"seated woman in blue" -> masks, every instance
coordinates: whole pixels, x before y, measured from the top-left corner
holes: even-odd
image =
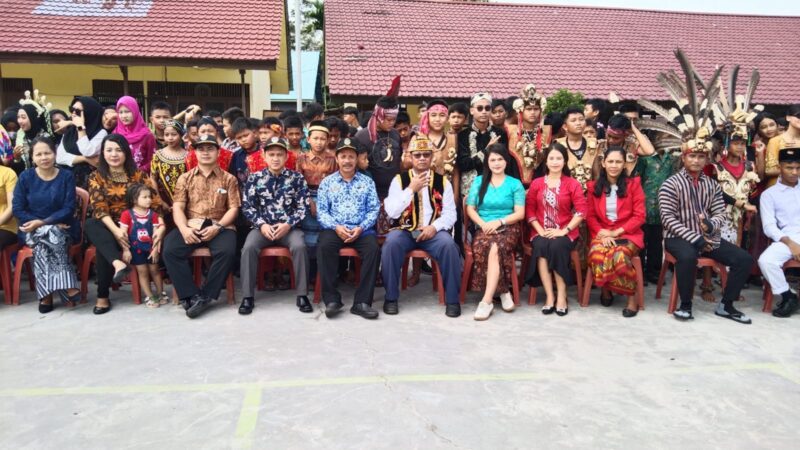
[[[477,225],[472,244],[474,263],[471,290],[484,290],[484,295],[475,313],[474,320],[487,320],[493,311],[493,296],[499,292],[503,310],[509,312],[514,310],[515,304],[508,288],[516,274],[515,260],[511,255],[519,243],[520,229],[516,224],[525,218],[525,190],[520,180],[507,174],[506,169],[511,167],[513,161],[503,144],[494,144],[486,148],[482,175],[475,179],[470,189],[467,201],[467,215]]]
[[[55,166],[56,150],[53,141],[45,137],[35,138],[32,144],[32,159],[35,167],[26,170],[20,174],[14,191],[13,204],[13,213],[18,218],[20,239],[33,250],[34,259],[33,268],[40,313],[47,313],[53,310],[53,294],[57,293],[65,304],[76,304],[79,299],[78,281],[75,269],[70,262],[68,254],[69,246],[79,242],[81,237],[80,223],[75,216],[76,208],[76,187],[72,171],[60,169]]]

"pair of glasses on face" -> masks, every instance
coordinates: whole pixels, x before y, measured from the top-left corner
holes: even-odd
[[[411,154],[412,158],[417,159],[428,159],[432,157],[432,152],[415,152]]]
[[[479,106],[475,106],[476,111],[479,112],[491,112],[491,108],[489,105],[483,106],[485,105],[477,105]]]

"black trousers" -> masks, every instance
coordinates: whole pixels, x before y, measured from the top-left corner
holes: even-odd
[[[211,299],[217,299],[236,259],[236,232],[228,229],[223,230],[211,241],[193,245],[186,244],[179,230],[174,228],[164,239],[163,258],[174,286],[182,300],[201,293]],[[194,250],[202,247],[208,247],[212,256],[212,263],[208,271],[205,284],[202,289],[195,285],[189,257]]]
[[[653,277],[657,277],[660,273],[662,267],[663,257],[663,250],[662,246],[663,236],[663,227],[659,224],[644,224],[642,228],[644,232],[644,241],[645,247],[640,255],[643,261],[643,268],[646,275]]]
[[[19,242],[19,238],[17,234],[6,230],[0,230],[0,250],[8,246]]]
[[[347,246],[353,247],[358,253],[361,259],[361,270],[359,283],[354,296],[354,303],[363,303],[372,304],[372,302],[380,257],[380,248],[374,234],[360,236],[357,240],[346,245],[333,230],[321,230],[317,245],[317,265],[321,281],[322,298],[325,304],[341,302],[341,295],[337,289],[337,278],[339,254],[341,248]]]
[[[681,304],[691,303],[696,280],[695,273],[698,257],[708,257],[729,267],[727,285],[723,293],[722,303],[731,303],[739,298],[742,289],[746,282],[754,261],[746,251],[726,241],[722,241],[720,247],[709,252],[699,253],[688,241],[678,238],[669,238],[665,240],[665,249],[671,253],[677,261],[675,265],[675,273]]]
[[[113,277],[115,271],[112,264],[113,260],[122,260],[122,251],[116,239],[103,222],[93,218],[88,218],[85,224],[85,235],[89,242],[97,248],[95,265],[97,284],[97,298],[108,298]]]

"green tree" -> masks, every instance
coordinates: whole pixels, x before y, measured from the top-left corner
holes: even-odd
[[[566,89],[560,89],[551,96],[547,98],[547,104],[544,113],[547,114],[551,112],[558,112],[562,113],[572,107],[576,107],[583,108],[584,98],[583,94],[580,92],[572,92]]]
[[[301,43],[301,49],[305,51],[321,50],[323,44],[324,8],[323,0],[302,0],[301,5],[302,14]],[[294,44],[294,17],[295,13],[294,8],[294,0],[287,0],[286,5],[287,11],[289,15],[289,29],[290,39],[289,46],[293,48]]]

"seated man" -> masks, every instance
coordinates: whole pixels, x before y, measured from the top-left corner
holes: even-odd
[[[680,307],[672,313],[679,320],[692,319],[692,297],[695,285],[695,274],[698,257],[708,257],[731,268],[721,302],[714,311],[716,315],[745,324],[751,324],[750,318],[734,308],[733,302],[738,299],[753,264],[753,259],[746,251],[720,238],[720,231],[725,218],[725,207],[722,191],[718,183],[704,174],[703,170],[710,157],[710,145],[706,146],[706,134],[698,134],[697,138],[683,143],[682,159],[684,168],[664,182],[658,193],[661,219],[664,227],[665,247],[677,260],[674,273],[680,297]]]
[[[343,306],[340,294],[336,288],[337,272],[339,265],[339,250],[346,246],[355,248],[361,259],[361,276],[354,298],[354,303],[350,312],[368,319],[378,318],[378,312],[371,307],[380,254],[380,250],[374,230],[380,207],[374,182],[366,175],[357,171],[357,155],[356,142],[348,138],[341,141],[336,151],[336,159],[339,170],[323,179],[319,186],[317,205],[317,217],[322,228],[317,245],[317,259],[321,282],[322,298],[326,306],[325,314],[329,319],[339,313]]]
[[[176,228],[165,237],[163,257],[169,274],[189,318],[195,318],[208,308],[213,300],[217,298],[234,262],[236,253],[236,236],[234,224],[241,202],[236,178],[218,167],[219,146],[215,136],[201,135],[196,146],[198,166],[180,176],[177,182],[173,198],[173,217]],[[213,258],[205,285],[200,290],[194,283],[191,267],[187,262],[192,252],[199,247],[208,247]]]
[[[242,210],[244,217],[254,226],[247,235],[241,255],[240,265],[243,299],[238,312],[244,315],[250,314],[254,306],[254,291],[256,283],[259,254],[263,248],[277,245],[288,247],[292,255],[292,261],[296,284],[297,305],[301,312],[310,313],[313,309],[307,297],[307,275],[308,259],[303,232],[298,226],[308,212],[310,200],[307,184],[303,176],[297,172],[284,168],[288,157],[288,143],[283,139],[274,136],[265,144],[264,159],[269,167],[259,172],[251,173],[245,183],[242,198]]]
[[[381,256],[382,272],[386,295],[383,309],[386,314],[398,314],[399,286],[401,271],[407,253],[415,249],[421,249],[429,253],[439,266],[443,278],[446,300],[446,316],[457,318],[460,314],[460,284],[463,265],[458,247],[449,232],[457,218],[456,208],[452,186],[446,178],[431,169],[433,151],[429,140],[420,134],[414,141],[414,147],[409,149],[412,160],[412,169],[395,176],[383,205],[388,217],[392,222],[392,228],[386,237]]]
[[[762,222],[765,235],[774,241],[761,255],[758,262],[763,275],[770,284],[773,294],[782,296],[780,302],[771,314],[777,317],[790,317],[798,308],[798,295],[791,291],[783,271],[783,265],[790,260],[800,261],[800,186],[798,186],[798,175],[800,171],[800,148],[786,148],[779,151],[779,159],[780,176],[778,182],[763,193],[760,201]]]

